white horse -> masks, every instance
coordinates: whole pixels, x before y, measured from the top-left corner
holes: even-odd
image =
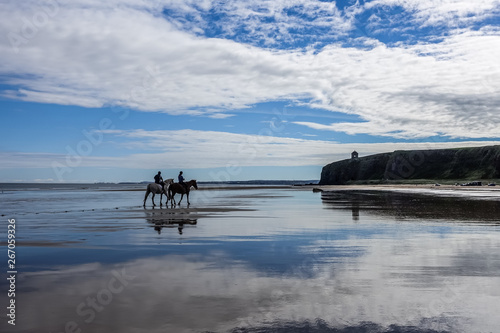
[[[166,179],[163,186],[160,184],[152,183],[148,184],[146,192],[144,199],[143,207],[147,206],[146,205],[146,201],[150,193],[152,193],[152,199],[153,207],[156,206],[154,200],[155,194],[160,194],[160,206],[162,206],[162,197],[164,193],[167,197],[167,199],[166,204],[167,204],[170,197],[168,193],[169,188],[172,183],[173,183],[173,179]]]

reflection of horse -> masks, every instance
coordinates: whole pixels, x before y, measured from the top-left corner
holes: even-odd
[[[183,235],[183,230],[185,226],[192,227],[196,227],[197,223],[197,216],[190,216],[189,210],[177,213],[173,213],[176,211],[168,210],[162,210],[145,210],[145,217],[147,222],[150,223],[154,230],[161,234],[163,228],[173,228],[177,227],[179,234]]]
[[[173,183],[173,179],[166,179],[163,186],[159,184],[153,183],[148,184],[144,200],[143,206],[145,207],[147,198],[151,192],[152,194],[152,199],[153,207],[156,206],[154,202],[155,193],[156,194],[160,194],[160,207],[162,204],[162,197],[164,193],[167,197],[167,199],[166,204],[170,198],[170,197],[168,193],[169,186]]]
[[[185,182],[186,186],[183,186],[183,185],[179,183],[172,183],[168,189],[168,196],[171,201],[171,204],[175,205],[177,204],[174,198],[175,194],[179,193],[180,195],[181,193],[181,198],[178,204],[180,204],[185,193],[187,197],[187,201],[188,205],[190,204],[189,200],[189,196],[190,188],[193,187],[198,190],[198,188],[196,180],[191,180],[187,182]]]
[[[177,226],[178,232],[181,236],[183,233],[184,226],[185,224],[190,225],[197,225],[197,219],[178,219],[172,218],[174,219],[158,220],[154,220],[150,221],[154,224],[154,228],[156,232],[160,235],[163,228],[169,228]]]

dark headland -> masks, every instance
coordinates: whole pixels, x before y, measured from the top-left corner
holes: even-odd
[[[482,147],[426,150],[400,150],[389,153],[376,154],[364,157],[357,157],[357,153],[353,151],[353,156],[349,159],[336,162],[323,166],[319,185],[334,185],[378,183],[397,181],[406,182],[414,180],[491,180],[500,178],[500,145]]]

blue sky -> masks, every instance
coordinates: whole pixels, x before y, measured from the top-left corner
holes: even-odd
[[[74,0],[20,1],[8,0],[0,4],[0,182],[112,182],[149,180],[160,169],[166,177],[175,177],[182,168],[188,178],[203,180],[294,179],[318,179],[322,165],[349,157],[352,150],[357,150],[361,156],[400,149],[422,149],[497,144],[500,140],[500,1],[426,0],[321,1],[315,0],[233,0],[114,0],[103,3],[93,0]]]

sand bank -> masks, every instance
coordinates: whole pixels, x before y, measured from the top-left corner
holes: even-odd
[[[413,189],[443,190],[454,191],[485,191],[500,192],[500,186],[466,186],[446,185],[424,184],[417,184],[419,185],[411,184],[392,184],[390,185],[326,185],[310,186],[311,188],[315,188],[320,189],[325,191],[328,190],[385,190],[383,191],[390,190]]]

